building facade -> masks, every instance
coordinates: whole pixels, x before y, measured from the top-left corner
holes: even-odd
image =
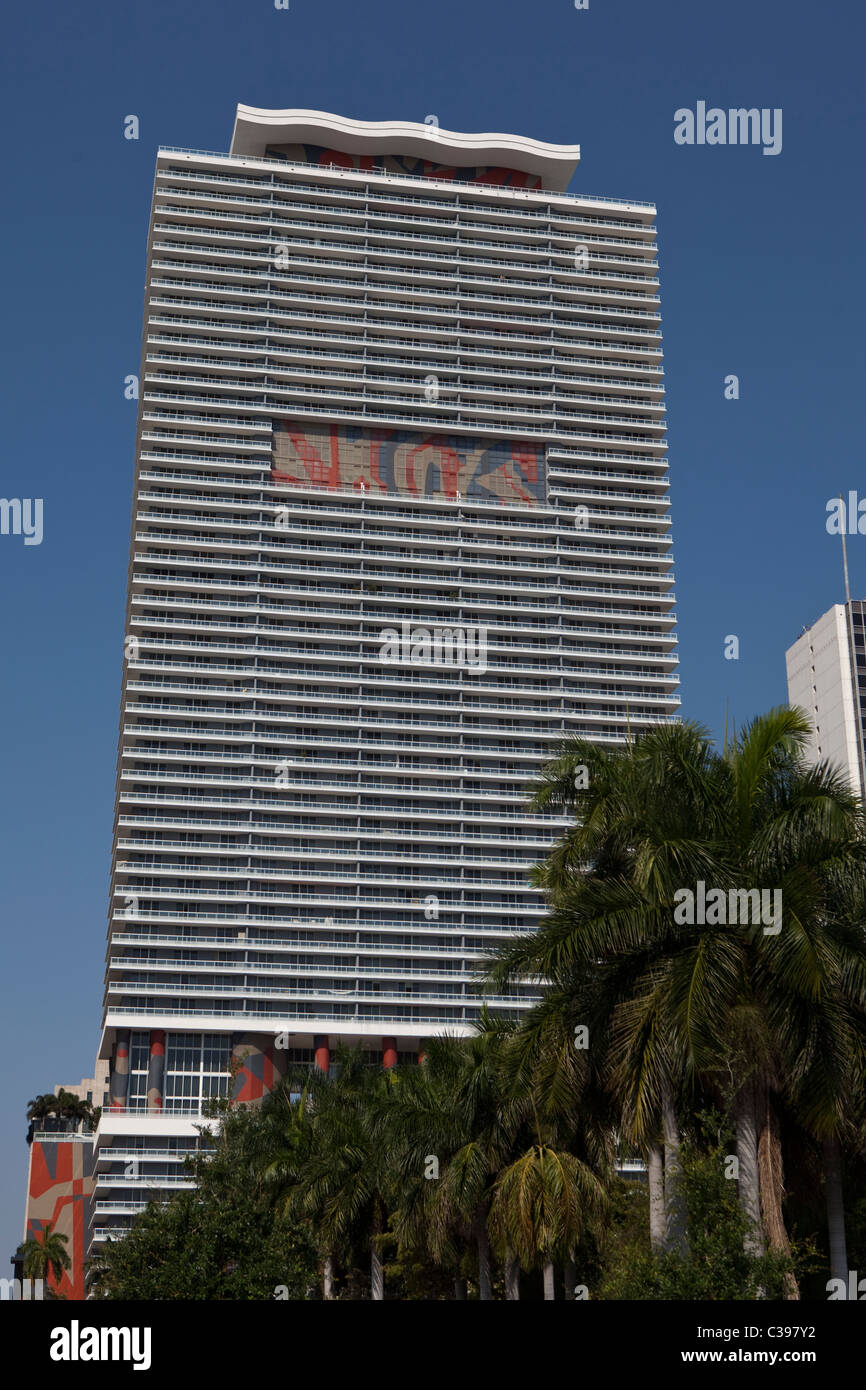
[[[835,604],[802,634],[786,653],[787,684],[790,704],[800,707],[809,715],[814,728],[807,746],[809,758],[814,762],[825,758],[847,777],[852,789],[860,796],[866,795],[866,745],[863,738],[866,725],[866,600],[852,600],[844,604]]]
[[[479,964],[494,945],[536,924],[543,906],[526,875],[566,825],[561,817],[526,812],[527,789],[562,739],[575,734],[613,745],[678,708],[655,211],[649,204],[566,194],[580,151],[515,136],[460,134],[429,125],[355,122],[325,113],[238,108],[231,153],[160,150],[149,229],[102,1055],[111,1063],[111,1103],[97,1134],[95,1241],[120,1233],[153,1190],[175,1190],[203,1100],[232,1086],[237,1100],[261,1098],[292,1060],[328,1067],[337,1040],[360,1043],[387,1066],[413,1056],[431,1033],[467,1033],[480,1010]],[[529,1003],[520,993],[487,1002],[512,1014]]]
[[[105,1059],[97,1059],[94,1068],[94,1075],[89,1078],[83,1078],[79,1083],[66,1085],[60,1084],[55,1086],[54,1094],[59,1096],[62,1091],[75,1096],[80,1100],[87,1102],[95,1107],[108,1107],[109,1101],[109,1062]]]
[[[61,1115],[49,1115],[31,1120],[27,1136],[29,1153],[23,1239],[40,1238],[47,1227],[66,1239],[65,1250],[70,1262],[59,1281],[50,1272],[41,1292],[29,1296],[43,1297],[46,1289],[75,1301],[85,1297],[85,1258],[89,1246],[94,1186],[94,1133],[90,1124]],[[54,1085],[54,1095],[72,1095],[96,1108],[108,1107],[109,1101],[109,1064],[107,1060],[96,1060],[93,1077],[81,1079],[79,1083]],[[16,1278],[21,1279],[21,1263],[17,1256],[12,1261]]]

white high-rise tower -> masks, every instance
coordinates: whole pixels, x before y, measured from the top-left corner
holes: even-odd
[[[477,965],[492,945],[536,923],[543,905],[526,878],[565,822],[525,811],[527,789],[560,740],[575,733],[609,743],[673,715],[678,704],[654,206],[566,193],[580,150],[515,136],[458,134],[428,124],[366,123],[310,111],[239,110],[230,154],[160,150],[149,236],[103,1041],[113,1096],[97,1135],[95,1240],[123,1227],[154,1189],[174,1190],[203,1098],[226,1088],[232,1056],[239,1099],[260,1097],[291,1059],[327,1066],[335,1040],[363,1041],[388,1066],[438,1031],[466,1032],[480,1010]]]
[[[861,796],[866,795],[864,729],[866,725],[866,600],[850,600],[844,604],[836,604],[811,625],[786,652],[787,682],[790,703],[803,709],[811,718],[814,728],[806,749],[814,762],[825,758],[847,777],[852,789]]]

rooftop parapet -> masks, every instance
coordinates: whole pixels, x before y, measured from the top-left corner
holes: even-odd
[[[408,168],[415,160],[431,166],[430,172],[442,179],[444,169],[471,171],[463,176],[479,181],[565,191],[580,159],[580,145],[557,145],[511,134],[454,132],[430,123],[390,121],[376,122],[362,121],[311,110],[270,110],[238,105],[230,154],[255,157],[278,153],[282,146],[287,158],[302,159],[306,156],[294,152],[306,149],[308,162],[340,164],[342,158],[353,162],[346,166],[391,171],[425,173],[424,167]]]

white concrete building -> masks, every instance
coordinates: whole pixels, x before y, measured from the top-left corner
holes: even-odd
[[[835,604],[803,633],[786,653],[787,678],[789,703],[801,707],[813,721],[813,733],[807,748],[812,760],[827,759],[846,774],[853,790],[864,796],[864,726],[866,722],[866,649],[864,645],[864,626],[866,622],[866,600],[853,600],[847,604]]]
[[[109,1063],[107,1059],[97,1060],[94,1067],[94,1076],[90,1078],[82,1078],[79,1083],[66,1085],[62,1084],[55,1085],[53,1094],[58,1095],[64,1091],[90,1103],[95,1107],[101,1107],[108,1104],[109,1098]]]
[[[335,1040],[363,1041],[388,1066],[437,1031],[466,1032],[479,1012],[478,964],[493,945],[537,922],[543,903],[525,879],[566,822],[525,812],[527,788],[563,737],[578,733],[609,744],[676,713],[678,687],[654,206],[566,193],[580,150],[509,135],[467,135],[421,124],[357,122],[318,112],[239,109],[230,154],[164,149],[158,155],[148,249],[102,1058],[112,1059],[112,1102],[98,1133],[96,1238],[122,1228],[153,1187],[174,1179],[204,1098],[226,1088],[229,1057],[239,1064],[237,1096],[251,1100],[271,1086],[288,1058],[327,1066]],[[520,999],[491,999],[491,1008],[519,1009]]]

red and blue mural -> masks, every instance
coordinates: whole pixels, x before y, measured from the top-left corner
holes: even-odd
[[[530,441],[496,440],[384,428],[370,428],[284,419],[274,421],[271,480],[281,483],[406,496],[479,499],[535,505],[546,501],[543,446]]]
[[[352,154],[311,144],[267,146],[266,156],[296,163],[303,163],[371,172],[399,174],[458,182],[468,182],[533,189],[541,188],[541,176],[507,168],[490,166],[456,166],[438,163],[415,156],[394,154],[368,155]]]

